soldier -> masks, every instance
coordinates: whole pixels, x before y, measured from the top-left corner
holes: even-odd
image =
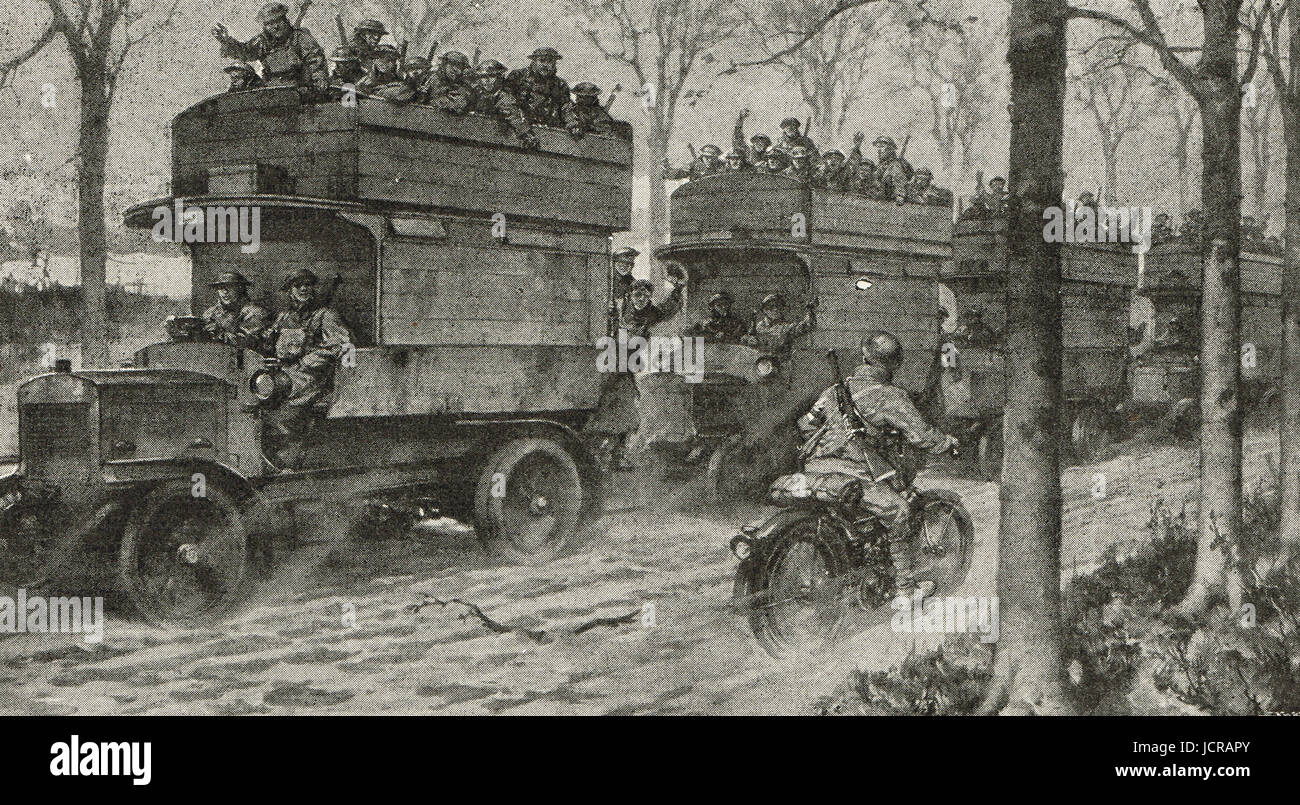
[[[519,140],[529,149],[538,149],[540,145],[536,135],[532,132],[523,112],[514,98],[504,87],[504,80],[506,69],[498,60],[487,60],[479,64],[475,74],[476,84],[471,111],[496,118],[504,126],[515,133]]]
[[[745,156],[746,163],[752,167],[761,166],[766,160],[768,152],[772,145],[771,138],[763,134],[757,134],[750,138],[747,145],[744,132],[744,122],[750,113],[748,109],[742,109],[738,116],[733,132],[733,148]]]
[[[762,300],[758,314],[747,333],[741,340],[742,344],[773,352],[779,355],[789,351],[795,339],[811,331],[815,326],[815,310],[819,302],[815,297],[806,306],[806,312],[803,318],[797,322],[786,321],[786,304],[783,295],[773,293]]]
[[[236,270],[220,273],[217,280],[207,286],[216,290],[217,301],[203,313],[203,334],[206,339],[234,346],[257,350],[263,347],[263,335],[269,323],[270,315],[266,309],[251,302],[247,293],[250,282]]]
[[[225,67],[224,71],[229,77],[230,84],[226,92],[236,92],[259,88],[263,86],[261,78],[252,67],[245,63],[241,62]]]
[[[995,331],[984,322],[982,309],[976,306],[970,306],[959,318],[958,325],[952,334],[970,346],[987,346],[997,341],[998,337]]]
[[[358,55],[349,46],[340,46],[334,50],[330,58],[331,65],[330,82],[332,87],[343,87],[347,85],[355,86],[366,74]]]
[[[515,98],[529,123],[566,128],[572,133],[580,128],[572,113],[569,85],[557,74],[557,61],[562,58],[554,48],[542,47],[530,54],[530,66],[511,71],[505,80],[506,88]]]
[[[815,186],[837,191],[846,192],[852,189],[856,181],[856,166],[848,163],[842,151],[832,149],[823,155],[823,161],[818,167],[813,180]]]
[[[733,299],[725,290],[712,295],[708,301],[710,314],[708,318],[693,325],[685,331],[685,335],[702,337],[707,340],[723,343],[739,343],[747,329],[746,323],[732,313]]]
[[[332,401],[336,369],[351,345],[350,332],[341,317],[318,293],[319,280],[315,273],[304,268],[289,276],[280,289],[289,293],[290,307],[279,314],[265,335],[265,341],[292,382],[289,394],[283,405],[273,414],[272,425],[280,436],[274,458],[278,468],[299,469],[309,440],[326,418]]]
[[[581,82],[573,88],[574,101],[572,107],[572,116],[577,126],[569,130],[575,138],[580,138],[586,133],[607,135],[613,132],[613,119],[600,101],[601,89],[592,82]]]
[[[907,189],[907,202],[937,206],[951,206],[952,200],[952,195],[951,191],[933,186],[932,180],[932,172],[929,168],[921,167],[915,171]]]
[[[957,446],[957,439],[932,427],[918,411],[906,391],[890,382],[903,361],[903,350],[898,338],[882,330],[865,333],[860,342],[863,363],[845,381],[853,404],[867,429],[841,413],[836,387],[828,388],[797,424],[805,437],[805,472],[843,472],[863,480],[863,503],[887,525],[890,557],[893,565],[895,594],[909,597],[915,592],[910,541],[912,526],[910,504],[887,483],[892,467],[884,457],[886,429],[897,430],[911,447],[939,456]]]
[[[790,117],[783,120],[780,125],[782,136],[780,142],[774,147],[789,153],[796,147],[803,147],[809,155],[810,160],[818,155],[818,149],[812,140],[800,132],[801,124],[797,118]]]
[[[402,78],[399,71],[400,51],[391,45],[381,44],[374,52],[367,73],[356,85],[357,92],[367,95],[398,103],[408,102],[414,99],[415,92]]]
[[[757,168],[758,172],[769,174],[784,174],[790,165],[790,161],[788,157],[784,152],[773,149],[769,149],[766,155],[764,162],[760,163]]]
[[[638,250],[632,247],[623,247],[611,253],[614,269],[614,296],[615,312],[620,316],[625,305],[627,296],[634,281],[633,272],[636,259],[640,254]]]
[[[324,97],[328,87],[328,79],[325,54],[306,28],[294,28],[287,18],[288,7],[281,3],[274,2],[266,4],[258,13],[257,19],[263,26],[262,31],[247,42],[240,42],[232,37],[223,24],[216,24],[211,33],[221,44],[221,56],[249,62],[260,61],[262,65],[262,80],[266,86],[297,86],[306,97]]]
[[[674,316],[681,310],[683,302],[682,288],[685,284],[684,278],[672,275],[666,282],[672,289],[668,297],[660,303],[653,303],[653,284],[648,280],[636,280],[630,283],[625,303],[620,315],[619,324],[620,329],[626,332],[628,337],[637,336],[648,339],[650,328]]]
[[[856,132],[854,136],[854,144],[848,158],[849,165],[853,168],[853,179],[850,189],[860,194],[870,197],[875,197],[879,191],[876,182],[876,164],[862,153],[861,146],[865,139],[865,135],[861,132]]]
[[[879,192],[884,198],[893,200],[898,204],[903,204],[906,200],[908,182],[910,181],[913,171],[909,163],[897,154],[897,147],[893,139],[882,135],[873,142],[878,154],[876,174],[876,183],[879,188]]]
[[[475,89],[470,81],[471,63],[466,55],[458,51],[449,51],[441,55],[438,68],[430,73],[419,95],[419,101],[449,113],[459,115],[466,114],[474,104]]]
[[[811,182],[816,170],[812,163],[809,151],[802,146],[796,146],[788,152],[790,159],[790,166],[785,170],[785,175],[806,183]]]
[[[388,33],[383,23],[373,19],[362,19],[354,28],[353,35],[348,45],[361,62],[362,70],[367,69],[377,50],[383,37]]]
[[[717,145],[709,144],[701,148],[699,154],[689,167],[684,169],[673,168],[666,158],[664,162],[664,178],[673,180],[686,178],[692,180],[724,172],[725,166],[721,159],[721,150]]]
[[[726,172],[730,173],[745,172],[750,172],[754,168],[745,160],[745,154],[741,151],[734,149],[725,154]]]
[[[418,98],[428,79],[431,69],[431,64],[428,58],[420,56],[412,56],[402,60],[400,70],[401,77],[411,89],[413,100]]]
[[[1174,232],[1169,223],[1170,217],[1168,213],[1162,211],[1155,216],[1151,231],[1151,245],[1158,245],[1170,242],[1175,238]]]

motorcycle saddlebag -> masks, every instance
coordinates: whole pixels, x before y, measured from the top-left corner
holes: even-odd
[[[861,499],[863,491],[860,479],[846,473],[828,473],[804,472],[781,476],[772,483],[769,489],[769,499],[773,504],[786,507],[816,502],[830,504],[852,505]]]

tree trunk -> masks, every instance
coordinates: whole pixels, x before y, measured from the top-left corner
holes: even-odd
[[[1201,613],[1224,591],[1234,611],[1240,605],[1241,587],[1235,555],[1238,548],[1241,522],[1242,456],[1242,428],[1240,412],[1240,279],[1238,257],[1241,189],[1240,136],[1241,98],[1238,85],[1237,52],[1239,0],[1206,5],[1201,116],[1202,120],[1202,202],[1207,230],[1203,241],[1201,376],[1201,495],[1197,552],[1193,581],[1180,608],[1187,614]]]
[[[106,162],[109,143],[108,119],[110,106],[106,77],[101,67],[91,67],[80,76],[80,125],[78,147],[78,235],[83,318],[81,328],[83,366],[105,368],[109,366],[109,330],[106,307],[106,276],[107,246],[104,199]]]
[[[654,249],[666,242],[668,227],[667,195],[664,176],[664,161],[668,156],[669,137],[663,126],[656,118],[651,120],[647,143],[648,161],[647,170],[649,182],[648,217],[646,231],[650,272],[650,278],[657,288],[665,278],[662,269],[653,254]]]
[[[1118,143],[1111,143],[1103,142],[1103,154],[1105,181],[1105,185],[1103,197],[1097,201],[1109,205],[1113,205],[1118,197],[1116,189],[1118,181],[1117,159]]]
[[[1061,362],[1060,247],[1042,238],[1043,209],[1061,204],[1066,56],[1066,6],[1063,0],[1015,0],[1012,6],[1008,58],[1011,75],[1010,187],[1013,193],[1008,235],[1009,251],[1007,357],[1008,392],[1004,417],[1005,455],[1000,495],[1001,513],[998,552],[998,582],[1001,634],[996,650],[993,681],[982,708],[984,712],[1063,714],[1073,710],[1064,686],[1064,646],[1060,604],[1060,547],[1062,506],[1060,482],[1059,419],[1062,408]]]
[[[1300,363],[1300,109],[1283,102],[1282,107],[1283,131],[1286,151],[1285,228],[1286,245],[1282,283],[1282,335],[1280,359],[1282,418],[1280,434],[1281,506],[1280,540],[1293,554],[1300,545],[1300,373],[1292,369]]]

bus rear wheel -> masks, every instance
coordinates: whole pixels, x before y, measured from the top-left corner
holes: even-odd
[[[500,446],[491,453],[480,472],[475,495],[475,519],[479,536],[488,548],[512,561],[527,563],[544,563],[562,555],[574,542],[582,518],[584,491],[581,474],[574,458],[564,446],[548,438],[518,438]]]

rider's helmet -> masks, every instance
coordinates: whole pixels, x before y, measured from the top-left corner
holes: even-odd
[[[903,361],[903,347],[898,338],[892,334],[885,331],[877,330],[865,333],[861,338],[860,346],[864,363],[882,368],[888,371],[891,376],[901,365]]]

